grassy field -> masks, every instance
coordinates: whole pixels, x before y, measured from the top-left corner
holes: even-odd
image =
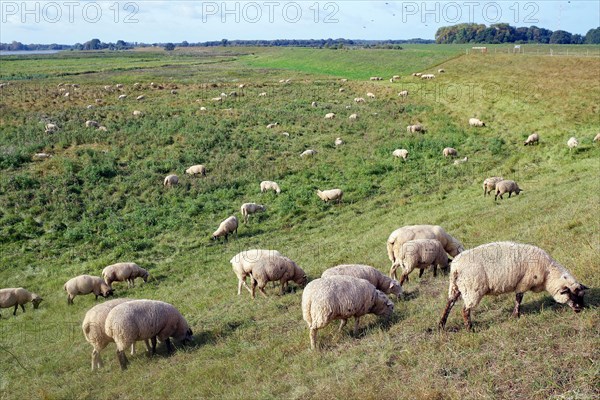
[[[0,57],[0,81],[11,82],[0,91],[0,287],[25,287],[45,297],[38,310],[11,315],[12,309],[0,310],[0,398],[89,399],[238,398],[493,399],[592,399],[600,396],[600,219],[600,144],[591,141],[598,131],[600,82],[589,73],[600,69],[600,58],[584,57],[515,56],[506,54],[464,55],[464,46],[413,46],[404,50],[216,49],[167,54],[148,52],[55,55],[37,59]],[[388,325],[371,315],[362,319],[359,337],[352,337],[350,324],[341,334],[334,323],[319,332],[320,352],[310,352],[308,331],[300,310],[301,288],[279,297],[269,285],[269,297],[252,301],[247,293],[236,296],[237,280],[228,262],[235,253],[248,248],[273,248],[294,259],[314,280],[327,268],[342,263],[367,263],[385,272],[390,268],[384,244],[390,232],[403,224],[440,224],[469,248],[492,241],[511,240],[539,245],[589,287],[585,310],[578,315],[546,294],[525,293],[522,318],[511,319],[514,296],[486,297],[473,314],[475,333],[464,331],[458,303],[449,319],[447,333],[435,330],[448,290],[448,276],[413,273]],[[105,265],[132,260],[150,271],[151,281],[131,289],[116,283],[116,296],[158,299],[175,304],[192,326],[196,340],[168,357],[162,345],[157,357],[133,356],[128,371],[120,372],[112,344],[103,353],[105,368],[90,373],[90,348],[79,328],[86,311],[95,304],[92,296],[76,297],[74,306],[67,306],[63,283],[79,273],[100,274]],[[239,228],[239,237],[224,244],[209,240],[218,223],[250,201],[267,205],[267,211]],[[525,192],[500,202],[482,196],[481,181],[494,174],[516,180]],[[343,205],[322,204],[314,191],[336,187],[345,190]],[[455,147],[469,161],[459,166],[441,156],[443,147]],[[207,178],[192,178],[183,174],[188,165],[205,163]],[[259,192],[261,180],[276,180],[283,189],[280,195]],[[166,189],[161,182],[170,172],[180,175],[180,186]],[[541,135],[540,146],[523,147],[523,140],[534,130]],[[419,122],[427,128],[427,134],[407,134],[405,126]],[[410,76],[412,72],[434,72],[438,78],[424,82]],[[409,149],[408,161],[394,160],[390,154],[397,148]],[[469,128],[467,120],[475,115],[487,123],[487,128]],[[377,97],[359,105],[351,100],[372,91]],[[83,126],[90,118],[107,127],[105,132]],[[571,135],[579,138],[580,146],[570,152],[565,143]],[[310,147],[319,152],[313,159],[300,159],[299,154]],[[79,84],[66,98],[58,83]],[[239,94],[217,103],[210,99],[233,90]],[[34,162],[32,154],[45,151],[54,157]],[[44,134],[46,122],[57,123],[59,132]],[[396,95],[402,88],[411,91],[406,101]],[[164,85],[165,90],[149,89],[150,81]],[[322,118],[328,111],[338,114],[334,121]],[[386,81],[393,74],[403,75],[398,83]],[[103,88],[118,83],[126,84],[123,90]],[[384,82],[368,82],[373,75],[383,76]],[[341,137],[346,144],[335,148],[334,138]],[[347,120],[351,112],[360,115],[357,121]]]

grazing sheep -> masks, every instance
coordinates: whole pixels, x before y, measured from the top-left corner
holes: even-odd
[[[421,77],[422,75],[422,73],[412,73],[412,76],[415,77]]]
[[[443,69],[438,69],[438,73],[444,73],[447,72]]]
[[[251,269],[250,273],[251,279],[251,295],[254,299],[256,286],[265,298],[267,296],[264,288],[268,282],[280,281],[281,285],[280,294],[283,295],[287,289],[288,281],[292,281],[301,286],[307,285],[307,277],[305,273],[295,262],[288,258],[280,255],[272,255],[268,257],[262,257],[255,262],[251,264]]]
[[[431,79],[435,79],[435,75],[433,74],[423,74],[419,77],[422,79],[427,79],[427,80]]]
[[[315,349],[317,345],[317,330],[324,327],[333,320],[341,319],[340,332],[350,317],[355,317],[354,336],[358,335],[358,327],[361,316],[371,313],[389,318],[393,312],[394,306],[387,296],[366,280],[349,276],[340,275],[317,279],[310,282],[305,288],[302,295],[302,308],[303,318],[308,325],[311,349]]]
[[[336,114],[334,113],[328,113],[325,115],[325,119],[334,119]]]
[[[174,89],[173,89],[169,92],[174,95],[178,94],[178,91]]]
[[[278,251],[274,250],[251,249],[251,250],[242,251],[234,256],[230,261],[234,272],[238,278],[238,295],[240,295],[242,286],[244,286],[252,294],[251,288],[246,285],[246,277],[250,276],[252,271],[252,265],[260,259],[265,258],[273,257],[282,255]]]
[[[166,176],[163,182],[163,185],[167,187],[171,187],[176,185],[179,183],[179,179],[177,175],[173,174]]]
[[[271,123],[266,126],[268,128],[266,129],[271,129],[279,125],[278,124],[276,121],[275,123]]]
[[[117,355],[122,371],[127,368],[128,361],[124,353],[125,349],[129,348],[138,340],[151,340],[152,344],[151,354],[155,353],[157,340],[164,341],[170,354],[173,349],[170,341],[170,337],[183,342],[193,340],[193,334],[186,320],[174,306],[164,302],[152,300],[133,300],[116,305],[107,315],[105,323],[105,334],[115,341],[117,348]]]
[[[244,203],[241,207],[241,213],[243,217],[243,221],[244,223],[248,223],[249,215],[252,214],[259,212],[263,212],[266,211],[266,207],[264,205],[260,205],[255,203]]]
[[[406,98],[409,94],[408,90],[404,90],[398,93],[399,98],[400,97]]]
[[[107,132],[107,130],[108,130],[106,126],[99,126],[98,129],[100,131]]]
[[[276,182],[270,181],[263,181],[260,183],[260,187],[261,193],[263,193],[269,190],[273,190],[274,191],[278,194],[282,191],[281,190],[279,186]]]
[[[496,242],[482,245],[464,252],[455,258],[451,266],[448,301],[439,324],[439,329],[444,329],[449,313],[460,296],[464,302],[462,313],[465,325],[468,330],[473,329],[470,314],[472,309],[477,306],[482,298],[487,294],[495,295],[516,292],[513,316],[518,318],[520,314],[520,307],[524,292],[531,291],[538,293],[545,289],[559,303],[569,305],[576,313],[581,311],[584,306],[583,298],[587,287],[577,282],[575,278],[560,264],[545,251],[533,245],[510,242]]]
[[[33,155],[33,159],[36,160],[44,160],[52,157],[52,155],[47,153],[36,153]]]
[[[504,180],[504,178],[502,177],[490,177],[488,178],[487,178],[483,181],[484,197],[489,194],[493,191],[495,191],[497,183]]]
[[[485,123],[480,120],[476,118],[470,118],[469,121],[469,125],[473,127],[484,127],[486,126]]]
[[[121,100],[125,99],[127,96],[126,94],[122,94],[118,96],[118,99]]]
[[[595,142],[600,141],[600,133],[597,133],[593,140]]]
[[[139,101],[144,99],[145,97],[145,95],[140,95],[136,97],[136,101],[137,100]]]
[[[323,278],[340,275],[351,276],[367,280],[379,290],[386,294],[393,294],[398,297],[403,294],[402,286],[398,281],[387,276],[375,268],[371,266],[359,264],[343,264],[328,269],[323,272],[321,276]]]
[[[118,89],[122,89],[124,87],[123,84],[117,84],[114,86]]]
[[[21,307],[22,311],[25,312],[24,303],[32,302],[34,309],[37,309],[43,298],[38,295],[23,288],[7,288],[3,289],[0,289],[0,308],[7,308],[14,307],[13,315],[15,316],[19,305]]]
[[[422,132],[424,133],[426,131],[424,127],[420,124],[414,124],[416,125],[411,125],[407,126],[407,132],[410,133]]]
[[[68,304],[70,305],[74,304],[73,299],[78,295],[84,295],[92,292],[95,296],[96,301],[101,294],[105,299],[113,294],[112,288],[100,277],[87,275],[80,275],[71,279],[65,283],[63,288],[68,294]]]
[[[369,92],[367,93],[367,97],[374,99],[375,97],[375,95],[373,93]]]
[[[135,89],[139,89],[138,90],[142,88],[142,87],[141,83],[137,82],[133,84],[133,88]]]
[[[58,132],[58,126],[55,124],[51,123],[47,123],[45,126],[45,133],[55,133],[57,130]]]
[[[568,140],[567,145],[568,146],[570,151],[574,148],[576,148],[579,144],[578,140],[574,137],[572,137]]]
[[[344,142],[340,137],[337,137],[334,142],[335,146],[339,146],[345,143]]]
[[[349,116],[349,120],[356,120],[358,119],[358,115],[355,113],[354,113]]]
[[[215,97],[210,99],[213,101],[216,102],[222,102],[223,98],[221,97]]]
[[[370,77],[370,81],[380,81],[383,79],[380,77]]]
[[[311,157],[317,154],[317,151],[316,151],[312,149],[307,149],[309,150],[306,150],[300,154],[300,157]]]
[[[201,111],[205,111],[208,109],[206,107],[202,106],[202,108],[201,106],[199,110]]]
[[[398,75],[393,75],[391,79],[392,81],[396,81],[397,80],[402,78]]]
[[[516,182],[511,180],[503,180],[496,183],[496,187],[495,200],[497,200],[498,195],[502,199],[503,194],[509,192],[509,199],[513,193],[518,194],[524,190],[519,188]]]
[[[322,190],[317,190],[317,195],[325,202],[336,200],[338,204],[342,202],[343,192],[341,189],[329,189],[331,190],[320,191]]]
[[[227,94],[222,92],[219,96],[223,98],[225,98],[229,96]]]
[[[102,275],[107,285],[112,289],[112,282],[120,282],[127,281],[128,287],[134,287],[134,282],[135,278],[140,277],[142,278],[144,282],[147,282],[149,275],[148,271],[144,269],[132,262],[124,262],[110,265],[104,268],[102,272]]]
[[[282,132],[281,135],[288,137],[290,136],[289,132]]]
[[[96,128],[99,127],[99,123],[97,121],[89,120],[85,122],[85,126],[88,127],[92,127]]]
[[[433,271],[434,277],[437,276],[437,267],[447,270],[449,263],[448,257],[445,250],[440,242],[436,239],[414,239],[403,243],[400,248],[399,256],[395,261],[390,271],[390,277],[397,278],[396,271],[400,265],[403,270],[400,281],[401,286],[408,279],[408,275],[416,268],[420,269],[419,277],[421,277],[425,268],[433,264]]]
[[[339,90],[338,90],[340,93],[345,92],[345,88],[339,88]]]
[[[311,104],[311,107],[317,107],[318,105],[319,104],[315,101],[314,100]]]
[[[453,148],[449,147],[447,147],[443,149],[443,155],[444,157],[448,157],[450,156],[454,157],[458,156],[457,150]]]
[[[365,101],[365,99],[361,97],[356,97],[358,98],[354,98],[354,102],[359,103],[364,103]]]
[[[454,165],[459,165],[467,162],[468,161],[468,157],[466,156],[462,159],[454,160]]]
[[[197,175],[206,176],[206,169],[204,165],[194,165],[185,170],[185,173],[189,175]]]
[[[266,92],[262,92],[258,94],[259,97],[263,97],[267,96],[267,93]]]
[[[237,238],[238,219],[234,216],[231,216],[221,222],[218,228],[212,235],[213,240],[217,240],[219,237],[224,236],[224,242],[226,242],[229,234],[234,233],[236,238]]]
[[[392,154],[393,156],[398,158],[402,158],[405,160],[407,159],[409,152],[408,154],[408,150],[404,149],[396,149]]]
[[[138,116],[143,116],[143,113],[142,112],[138,110],[134,110],[132,114],[134,115],[132,116],[140,117]]]
[[[246,85],[244,84],[240,84],[239,83],[238,88],[242,89],[245,88]]]
[[[532,133],[534,134],[529,135],[525,142],[524,143],[525,146],[530,145],[536,144],[536,146],[539,142],[539,135],[536,133]]]
[[[349,80],[347,78],[344,78],[340,79],[340,82],[346,82]]]

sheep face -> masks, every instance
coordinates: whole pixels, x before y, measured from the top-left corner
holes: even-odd
[[[373,306],[369,312],[389,318],[392,314],[394,309],[394,305],[384,293],[378,290],[376,296]]]
[[[193,333],[191,329],[192,328],[188,328],[186,332],[185,336],[182,340],[182,343],[186,344],[184,343],[192,342],[194,338],[193,337]]]
[[[104,298],[108,298],[108,297],[113,295],[113,290],[111,287],[104,283],[102,283],[101,286],[101,293]]]
[[[147,282],[149,275],[150,274],[146,271],[147,272],[144,272],[142,276],[141,276],[145,283]]]
[[[566,303],[575,313],[579,313],[584,307],[584,298],[585,290],[589,288],[581,284],[579,284],[573,289],[569,288],[568,286],[564,286],[558,293],[553,296],[555,300],[559,303],[564,304]]]
[[[403,290],[402,287],[398,281],[394,279],[390,282],[389,291],[390,293],[396,295],[394,296],[399,297],[403,294]]]
[[[39,305],[43,300],[43,298],[37,295],[32,299],[33,308],[36,309],[38,309]]]

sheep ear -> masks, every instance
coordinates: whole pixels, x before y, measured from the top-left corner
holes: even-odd
[[[580,284],[579,289],[580,290],[582,291],[590,289],[588,287],[582,284]]]
[[[567,287],[563,287],[565,288],[561,289],[559,293],[562,294],[566,294],[570,293],[570,289]]]

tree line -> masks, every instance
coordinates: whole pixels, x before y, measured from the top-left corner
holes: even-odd
[[[529,43],[552,44],[600,44],[600,27],[594,29],[590,29],[585,36],[579,34],[575,34],[562,30],[553,31],[535,26],[525,27],[515,27],[505,23],[493,24],[488,27],[484,24],[466,23],[439,28],[436,33],[435,38],[435,43],[444,44],[481,43],[491,44],[508,43]]]

